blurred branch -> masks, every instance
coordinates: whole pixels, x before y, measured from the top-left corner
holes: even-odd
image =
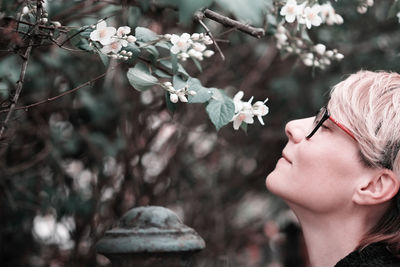
[[[257,28],[247,25],[235,20],[208,9],[203,10],[205,11],[199,12],[198,11],[195,15],[195,20],[201,20],[205,17],[206,17],[219,23],[227,27],[230,27],[246,33],[259,39],[265,36],[265,31],[261,28]]]
[[[51,30],[57,30],[64,33],[67,33],[68,31],[59,27],[51,26],[42,25],[38,25],[39,28]],[[35,26],[35,24],[21,20],[16,19],[12,17],[5,17],[4,20],[12,20],[18,23],[27,25],[31,26]]]
[[[202,13],[196,13],[195,16],[195,20],[199,22],[201,26],[205,29],[207,33],[213,41],[213,43],[220,55],[223,61],[224,59],[225,61],[225,57],[219,46],[211,32],[208,28],[203,22],[204,16],[202,16]]]
[[[8,121],[10,120],[12,114],[15,109],[20,95],[22,91],[23,86],[27,67],[30,55],[36,38],[36,34],[38,33],[39,29],[39,23],[42,10],[42,3],[41,1],[37,1],[36,23],[35,24],[33,31],[33,36],[30,37],[29,44],[23,56],[22,55],[23,61],[19,79],[17,83],[16,93],[15,94],[12,100],[12,103],[9,109],[5,119],[3,123],[2,124],[0,131],[0,140],[2,137],[6,130]]]
[[[100,75],[99,75],[92,79],[74,88],[64,92],[60,94],[50,98],[45,99],[29,105],[16,107],[12,108],[15,110],[20,110],[24,109],[26,110],[32,107],[33,107],[46,103],[50,102],[69,94],[78,90],[84,87],[89,85],[97,80],[107,75],[106,74],[110,71],[107,71]],[[0,113],[4,113],[5,112],[10,111],[11,107],[9,109],[1,110],[0,109]],[[114,70],[117,66],[121,64],[121,62],[114,67],[113,67],[109,69]]]

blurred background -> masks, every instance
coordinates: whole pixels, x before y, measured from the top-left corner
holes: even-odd
[[[185,224],[195,229],[206,242],[207,248],[196,258],[195,266],[239,266],[252,267],[305,266],[305,250],[295,217],[281,200],[269,193],[265,187],[265,178],[273,169],[287,141],[283,127],[290,120],[313,115],[327,101],[329,89],[347,75],[361,69],[400,71],[400,27],[398,19],[386,17],[393,1],[379,1],[364,14],[356,12],[358,1],[340,1],[331,3],[344,20],[342,25],[316,27],[309,31],[310,38],[342,53],[345,58],[324,69],[306,67],[297,56],[285,56],[277,49],[265,15],[258,6],[268,0],[244,1],[192,1],[77,0],[73,1],[47,0],[49,18],[66,26],[85,26],[112,14],[107,23],[114,26],[123,25],[146,27],[159,34],[204,32],[200,25],[192,21],[193,9],[198,7],[199,2],[210,9],[230,17],[266,29],[268,35],[260,40],[240,32],[234,31],[208,19],[203,20],[217,38],[225,40],[218,43],[227,59],[223,62],[218,54],[202,62],[202,72],[190,61],[183,64],[191,76],[200,79],[204,86],[224,89],[231,97],[241,89],[245,92],[244,101],[253,96],[257,100],[268,98],[269,114],[264,117],[265,127],[257,122],[249,126],[246,134],[243,130],[235,131],[230,123],[217,132],[201,104],[178,103],[174,114],[167,109],[163,91],[156,87],[142,93],[134,90],[129,84],[125,75],[130,63],[110,64],[116,68],[90,85],[58,99],[12,114],[0,143],[0,262],[5,266],[110,266],[109,260],[95,252],[94,245],[126,211],[136,206],[158,205],[170,208],[178,214]],[[65,50],[53,44],[35,47],[29,60],[24,86],[17,106],[28,105],[59,94],[86,82],[107,71],[98,56],[92,53]],[[22,60],[13,49],[20,40],[18,36],[7,31],[9,15],[16,17],[27,1],[5,1],[0,3],[0,79],[1,121],[4,121],[20,75]]]

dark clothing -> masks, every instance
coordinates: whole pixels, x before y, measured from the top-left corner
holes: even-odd
[[[396,257],[386,248],[385,244],[379,243],[375,243],[368,246],[360,251],[355,251],[351,253],[337,263],[334,267],[400,267],[400,259]]]

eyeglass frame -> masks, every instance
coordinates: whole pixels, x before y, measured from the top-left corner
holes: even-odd
[[[329,119],[331,121],[335,124],[345,132],[356,141],[357,141],[353,133],[346,127],[335,119],[330,115],[329,111],[325,105],[324,107],[322,107],[316,116],[315,120],[321,115],[319,114],[323,114],[321,118],[317,124],[310,133],[306,137],[306,139],[310,139],[317,131],[322,125],[325,121]]]

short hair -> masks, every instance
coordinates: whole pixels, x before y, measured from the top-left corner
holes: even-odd
[[[392,170],[399,180],[400,178],[400,76],[398,73],[381,71],[374,72],[370,71],[360,71],[351,75],[344,80],[333,87],[331,91],[331,96],[328,107],[333,116],[351,130],[359,144],[360,150],[360,161],[371,167],[386,168]],[[395,200],[400,197],[398,192],[397,197],[393,198],[391,206],[378,223],[364,238],[361,242],[359,248],[364,247],[373,242],[385,242],[395,255],[400,255],[400,209]]]

